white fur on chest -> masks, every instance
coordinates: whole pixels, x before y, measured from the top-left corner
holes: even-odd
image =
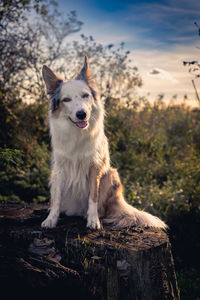
[[[90,168],[93,163],[97,165],[101,162],[102,156],[102,152],[106,149],[102,148],[105,137],[99,130],[94,131],[93,133],[85,131],[81,131],[72,124],[66,126],[66,122],[62,123],[62,121],[51,124],[52,146],[53,147],[52,160],[52,171],[51,186],[55,186],[55,177],[57,178],[61,191],[60,211],[65,213],[68,215],[73,215],[86,216],[88,208],[88,202],[90,193],[89,180],[89,174]],[[66,127],[62,128],[64,124]]]
[[[60,162],[59,163],[59,169],[63,168],[59,173],[61,184],[61,193],[60,212],[64,212],[68,215],[73,215],[86,216],[87,211],[88,207],[89,189],[89,160],[82,161],[78,161],[74,162],[69,160],[65,158],[61,159],[61,161],[59,157]]]

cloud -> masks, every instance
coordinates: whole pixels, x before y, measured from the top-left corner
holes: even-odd
[[[152,71],[147,72],[147,76],[149,76],[156,79],[161,79],[173,82],[174,83],[178,82],[177,81],[170,73],[162,69],[158,68],[155,68],[151,70]]]
[[[154,69],[148,73],[151,75],[160,74],[160,71],[156,69]]]
[[[181,101],[187,93],[189,99],[187,103],[197,107],[198,104],[195,97],[194,90],[191,80],[193,79],[193,76],[188,72],[188,68],[183,66],[183,61],[188,61],[195,60],[199,57],[200,51],[193,45],[188,45],[186,46],[174,46],[169,49],[163,50],[136,50],[131,52],[131,57],[133,61],[133,65],[136,65],[143,80],[143,84],[142,88],[138,90],[139,95],[143,96],[147,96],[152,101],[160,94],[165,94],[165,101],[168,102],[175,94],[179,97],[176,98]],[[200,79],[196,79],[196,85],[200,87]],[[200,89],[197,91],[200,92]]]

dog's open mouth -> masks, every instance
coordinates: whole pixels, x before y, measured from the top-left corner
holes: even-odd
[[[86,128],[88,125],[88,121],[84,120],[86,121],[79,121],[77,122],[73,121],[69,116],[69,120],[77,126],[77,127],[82,128]]]
[[[83,128],[87,127],[88,123],[87,121],[78,121],[80,122],[75,122],[75,123],[79,128]]]

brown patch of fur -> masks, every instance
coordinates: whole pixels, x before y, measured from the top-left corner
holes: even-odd
[[[100,183],[104,169],[104,165],[100,168],[94,165],[92,165],[90,169],[89,177],[90,189],[90,196],[92,200],[96,203],[98,202],[99,191]]]
[[[63,102],[60,102],[58,107],[55,111],[54,114],[55,118],[58,118],[63,107]]]
[[[100,212],[101,217],[102,217],[108,216],[114,213],[118,206],[119,205],[122,194],[122,190],[123,190],[121,182],[118,173],[116,169],[110,168],[107,174],[105,174],[102,178],[100,186],[100,195],[102,204],[102,208]]]
[[[94,166],[92,166],[90,170],[89,178],[90,186],[90,196],[92,200],[96,203],[97,203],[98,199],[98,193],[100,181],[100,176],[99,176],[97,168]]]

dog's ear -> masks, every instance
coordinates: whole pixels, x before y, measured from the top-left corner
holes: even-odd
[[[84,65],[80,72],[76,77],[75,80],[82,80],[86,82],[90,89],[94,98],[97,99],[97,94],[96,89],[94,84],[93,79],[90,72],[89,61],[87,56],[85,56],[84,61]]]
[[[85,56],[84,61],[84,65],[80,72],[76,77],[75,79],[77,80],[81,80],[85,81],[88,85],[93,84],[93,82],[92,77],[90,72],[89,61],[87,56]]]
[[[52,70],[45,65],[44,65],[42,70],[42,74],[46,85],[47,90],[47,94],[53,94],[58,87],[62,81],[62,79],[56,76],[52,71]]]

